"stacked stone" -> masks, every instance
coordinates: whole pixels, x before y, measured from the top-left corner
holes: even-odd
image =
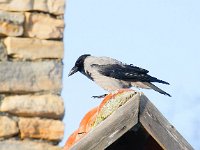
[[[0,149],[3,150],[28,150],[57,150],[61,148],[55,145],[62,139],[64,132],[64,123],[61,121],[64,114],[64,106],[62,98],[60,97],[62,86],[62,73],[63,67],[62,62],[64,50],[63,43],[64,19],[64,0],[0,0]]]

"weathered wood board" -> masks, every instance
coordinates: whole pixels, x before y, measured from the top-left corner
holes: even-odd
[[[180,134],[167,120],[159,111],[148,99],[145,95],[142,94],[141,96],[140,103],[139,121],[140,121],[142,125],[147,131],[159,144],[163,149],[170,150],[193,150],[193,148],[191,146]]]
[[[132,97],[127,103],[122,106],[117,110],[110,116],[91,131],[72,147],[71,150],[103,150],[119,138],[125,133],[138,123],[138,119],[139,105],[140,94],[138,93]]]

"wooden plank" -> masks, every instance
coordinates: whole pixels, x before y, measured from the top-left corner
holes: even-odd
[[[148,99],[147,97],[142,94],[141,97],[140,104],[139,121],[140,121],[142,125],[147,131],[160,145],[163,149],[170,150],[193,150],[192,146],[187,142],[173,126],[167,120],[159,111]]]
[[[138,93],[132,97],[129,101],[119,108],[110,116],[91,131],[72,147],[71,150],[102,150],[109,146],[110,145],[125,133],[135,125],[138,123],[139,104],[140,94],[141,93]]]

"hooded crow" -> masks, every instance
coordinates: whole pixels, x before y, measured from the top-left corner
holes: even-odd
[[[171,97],[171,95],[162,90],[153,84],[152,82],[156,82],[169,85],[169,83],[165,81],[156,78],[149,75],[148,74],[149,71],[133,65],[131,64],[129,65],[121,62],[115,59],[107,57],[98,57],[92,56],[89,54],[84,54],[79,57],[75,63],[75,65],[70,71],[68,76],[70,76],[79,71],[105,90],[109,91],[110,92],[118,89],[135,87],[139,88],[152,89],[160,93]]]

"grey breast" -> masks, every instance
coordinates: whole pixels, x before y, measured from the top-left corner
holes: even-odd
[[[101,65],[114,64],[118,64],[122,65],[122,63],[121,62],[111,58],[107,57],[100,57],[88,56],[85,60],[84,64],[85,72],[85,73],[89,75],[95,83],[104,89],[108,91],[111,91],[123,88],[127,88],[131,87],[131,86],[130,82],[120,80],[106,76],[104,76],[98,72],[99,68],[93,64]]]

